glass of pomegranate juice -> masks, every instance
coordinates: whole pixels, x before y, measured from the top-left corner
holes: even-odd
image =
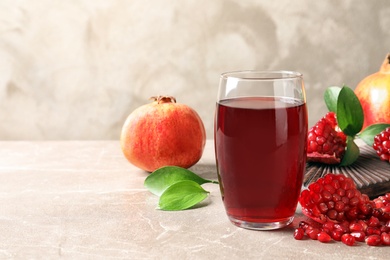
[[[306,162],[306,147],[308,123],[305,92],[302,74],[288,71],[240,71],[221,74],[215,117],[214,135],[217,169],[222,199],[228,216],[231,222],[240,227],[257,230],[268,230],[281,228],[290,224],[294,217],[303,180]]]

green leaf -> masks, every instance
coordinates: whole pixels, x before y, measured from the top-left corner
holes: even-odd
[[[341,90],[338,97],[337,102],[337,121],[340,128],[346,135],[351,136],[355,136],[362,129],[364,118],[362,107],[359,100],[355,94],[353,90],[346,86],[344,86]]]
[[[341,88],[336,86],[332,86],[327,88],[324,94],[324,100],[327,107],[329,111],[337,113],[337,101]]]
[[[185,180],[183,181],[177,182],[168,187],[161,196],[159,202],[159,208],[163,210],[173,211],[182,210],[188,209],[202,201],[207,197],[209,193],[200,186],[197,182],[189,180]]]
[[[347,144],[346,151],[342,160],[340,164],[340,166],[347,166],[352,164],[358,159],[360,151],[359,147],[356,144],[353,137],[348,136],[347,139]]]
[[[388,127],[390,127],[390,124],[380,123],[378,124],[374,124],[367,127],[360,133],[359,132],[358,137],[364,141],[364,142],[370,146],[372,146],[374,142],[374,137]]]
[[[214,183],[218,184],[218,182],[201,178],[201,177],[189,170],[181,167],[173,166],[165,166],[156,170],[147,177],[144,182],[144,185],[149,191],[158,196],[160,196],[168,187],[177,182],[185,180],[190,180],[195,182],[201,185],[205,183]]]

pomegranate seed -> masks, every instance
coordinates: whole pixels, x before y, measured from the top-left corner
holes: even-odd
[[[324,184],[324,189],[328,191],[329,193],[334,194],[336,190],[335,189],[332,185],[328,184],[326,184],[325,186]]]
[[[307,222],[303,221],[300,221],[299,226],[299,228],[303,228],[301,229],[305,230],[310,226]]]
[[[355,196],[356,197],[352,197],[349,202],[349,205],[354,206],[358,205],[359,201],[360,203],[360,198],[359,198]]]
[[[340,196],[340,197],[344,197],[345,195],[345,190],[341,188],[338,188],[336,192],[336,194]]]
[[[319,205],[319,209],[321,213],[326,213],[328,210],[328,206],[324,203],[320,203]]]
[[[362,227],[362,231],[364,231],[365,232],[367,228],[368,227],[366,222],[362,220],[359,220],[358,222]]]
[[[350,234],[346,233],[342,235],[341,238],[342,243],[343,243],[349,246],[353,246],[355,243],[355,237],[354,237]]]
[[[367,215],[365,216],[371,215],[372,211],[372,207],[371,204],[367,203],[362,203],[364,204],[360,204],[359,207],[360,211],[365,215]]]
[[[371,216],[371,217],[368,221],[368,223],[367,223],[369,227],[377,227],[381,224],[380,223],[379,219],[373,216]]]
[[[366,232],[367,235],[380,235],[380,233],[381,233],[379,228],[375,227],[367,227]]]
[[[354,187],[351,186],[350,188],[346,190],[346,195],[345,196],[351,200],[354,196],[355,194],[354,190],[352,188]]]
[[[320,242],[325,243],[327,243],[331,241],[332,240],[331,236],[324,231],[320,231],[322,232],[318,233],[317,238]]]
[[[367,245],[372,246],[377,246],[381,244],[381,237],[378,235],[369,235],[365,240]]]
[[[343,196],[341,200],[342,200],[342,201],[345,205],[349,205],[349,198],[345,196]]]
[[[390,227],[384,226],[386,225],[381,225],[379,228],[379,229],[381,233],[385,232],[386,233],[390,232]]]
[[[337,205],[337,202],[340,202],[342,197],[339,195],[335,193],[333,193],[332,195],[333,199],[332,197],[333,203],[334,201]]]
[[[340,188],[340,184],[339,180],[335,179],[333,181],[332,179],[332,184],[331,184],[335,190],[338,190]]]
[[[318,235],[320,232],[320,230],[316,228],[310,228],[312,229],[307,229],[306,232],[307,236],[311,239],[313,240],[317,240]]]
[[[328,209],[334,209],[335,205],[335,202],[333,201],[328,201],[327,203]]]
[[[297,240],[302,240],[305,234],[305,232],[303,228],[297,228],[296,230],[295,228],[294,234],[294,238]]]
[[[322,229],[325,230],[329,231],[329,232],[333,230],[334,228],[334,223],[330,221],[327,221],[327,222],[323,224]]]
[[[334,230],[332,231],[331,232],[331,236],[334,240],[339,241],[341,241],[341,238],[344,233],[340,230]]]
[[[344,233],[350,232],[349,231],[349,224],[348,222],[344,222],[342,223],[338,223],[334,224],[334,229],[341,231]]]
[[[331,184],[334,178],[334,176],[333,175],[329,175],[329,174],[325,176],[324,179],[324,183],[327,184]]]
[[[382,208],[384,205],[383,200],[378,197],[375,201],[375,207],[378,208]]]
[[[323,198],[325,202],[333,200],[332,199],[332,194],[328,191],[324,190],[322,193],[322,198]]]
[[[309,193],[312,201],[314,201],[312,202],[316,204],[319,203],[321,200],[322,202],[322,196],[320,194],[312,192],[311,190]]]
[[[381,235],[381,243],[384,245],[388,245],[386,246],[390,245],[390,234],[389,234],[385,232],[384,231]]]
[[[375,208],[374,210],[373,208],[372,216],[379,218],[383,217],[383,212],[381,208]]]
[[[310,184],[308,188],[310,188],[308,189],[316,193],[321,193],[322,191],[322,186],[315,182],[314,182]]]
[[[351,232],[350,235],[354,237],[356,241],[363,242],[365,241],[365,237],[366,237],[365,233],[361,231],[357,231],[355,232]]]
[[[361,197],[363,202],[370,202],[370,200],[367,194],[362,194]]]
[[[357,218],[358,214],[358,212],[357,208],[352,208],[346,212],[346,215],[348,219],[352,219],[352,220]]]
[[[338,213],[337,217],[337,221],[342,222],[345,218],[345,216],[344,211],[342,211]]]
[[[360,231],[364,231],[363,227],[360,223],[354,222],[355,223],[351,223],[349,227],[350,231],[353,232]]]
[[[383,212],[390,212],[390,205],[385,205],[387,206],[382,206],[381,208]]]
[[[327,214],[327,215],[330,219],[335,220],[337,218],[338,212],[336,210],[332,209],[333,210],[329,210]]]
[[[346,196],[348,192],[348,190],[350,190],[354,185],[354,183],[350,181],[349,182],[347,178],[342,185],[341,188],[345,190],[346,192]]]

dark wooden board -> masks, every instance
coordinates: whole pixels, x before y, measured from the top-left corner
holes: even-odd
[[[356,140],[360,150],[360,155],[356,162],[352,165],[343,167],[319,164],[317,163],[307,163],[306,173],[304,177],[304,186],[306,187],[311,183],[322,177],[328,173],[343,174],[353,179],[357,187],[362,193],[366,194],[371,198],[377,197],[390,191],[390,162],[381,161],[373,148],[367,145],[360,140]]]

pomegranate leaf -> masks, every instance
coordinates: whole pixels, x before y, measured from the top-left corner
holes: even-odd
[[[189,170],[181,167],[175,166],[165,166],[156,170],[149,175],[144,181],[144,185],[149,191],[158,196],[160,196],[168,187],[177,182],[185,180],[190,180],[195,182],[201,185],[205,183],[218,183],[218,182],[201,178],[200,176]]]
[[[343,86],[338,96],[337,101],[337,121],[340,128],[346,135],[350,136],[354,136],[361,131],[363,125],[364,117],[363,110],[359,100],[355,94],[353,90],[346,86]]]
[[[347,139],[347,145],[345,153],[342,160],[340,164],[340,166],[347,166],[352,164],[358,159],[360,151],[359,147],[358,147],[354,141],[354,137],[348,136]]]
[[[374,137],[388,127],[390,127],[390,124],[383,123],[379,123],[377,124],[373,124],[367,127],[360,133],[357,136],[364,141],[367,145],[372,146],[374,142]]]
[[[337,113],[337,101],[341,88],[337,86],[332,86],[327,88],[324,94],[324,100],[327,107],[330,112],[334,112]]]
[[[197,182],[189,180],[182,180],[184,181],[177,182],[168,187],[163,193],[160,198],[159,203],[159,208],[162,210],[172,211],[183,210],[187,209],[195,205],[204,200],[208,196],[209,192],[203,189]]]

